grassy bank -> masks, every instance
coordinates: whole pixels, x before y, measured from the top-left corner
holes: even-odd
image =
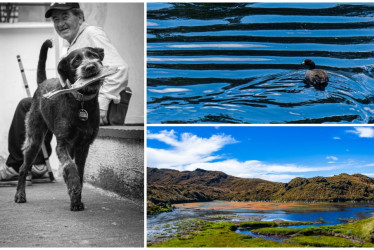
[[[149,215],[153,215],[158,214],[164,212],[169,212],[173,211],[174,207],[170,204],[165,204],[159,203],[161,204],[155,204],[151,202],[148,201],[147,204],[147,214]]]
[[[274,241],[269,241],[262,239],[253,239],[251,236],[237,233],[235,231],[237,227],[234,223],[221,222],[215,223],[210,222],[206,222],[201,231],[197,232],[192,232],[188,235],[182,235],[178,237],[165,242],[153,245],[149,245],[149,247],[280,247],[286,245],[290,247],[296,247],[298,244],[288,243],[281,243]]]
[[[153,247],[374,247],[374,218],[367,218],[369,219],[360,220],[352,223],[333,226],[317,226],[302,228],[278,228],[280,222],[249,222],[237,224],[225,222],[211,223],[213,222],[204,222],[200,227],[180,235],[177,237],[164,242],[148,246]],[[282,242],[272,241],[259,238],[252,238],[251,236],[234,232],[238,227],[243,228],[251,229],[253,233],[268,235],[279,235],[288,237]],[[308,224],[311,222],[296,222],[302,224]],[[282,222],[290,225],[295,222]]]

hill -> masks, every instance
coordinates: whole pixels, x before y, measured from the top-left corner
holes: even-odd
[[[294,178],[288,183],[284,185],[284,191],[281,193],[279,199],[287,201],[291,200],[310,201],[330,201],[334,202],[343,201],[374,201],[374,179],[360,174],[349,175],[344,173],[330,177],[298,178]]]
[[[253,178],[250,179],[231,176],[219,171],[208,171],[200,169],[193,171],[180,171],[165,169],[147,168],[147,195],[149,203],[158,204],[192,202],[220,200],[261,201],[267,200],[278,201],[339,202],[337,201],[374,201],[374,179],[360,174],[349,175],[347,174],[341,174],[330,177],[296,178],[287,183],[282,183]]]

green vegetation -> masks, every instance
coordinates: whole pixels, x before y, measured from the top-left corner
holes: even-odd
[[[223,222],[215,223],[207,222],[200,232],[190,233],[192,234],[188,236],[181,236],[170,240],[166,242],[161,243],[154,245],[149,245],[152,247],[282,247],[280,246],[296,247],[298,244],[288,243],[282,243],[274,241],[269,241],[262,239],[252,239],[252,237],[248,235],[240,234],[232,230],[237,227],[232,223]]]
[[[332,247],[363,247],[361,246],[367,247],[374,246],[374,222],[374,218],[367,218],[369,219],[360,220],[352,223],[333,226],[310,227],[302,228],[263,228],[252,230],[253,233],[267,235],[276,235],[289,236],[291,235],[296,236],[286,241],[292,243],[297,243],[304,246],[313,246],[317,247],[321,246]]]
[[[361,244],[355,243],[348,239],[330,236],[298,236],[300,237],[295,237],[288,240],[286,241],[288,242],[303,245],[301,246],[320,247],[359,247],[363,245]]]
[[[252,232],[256,234],[275,235],[287,236],[289,238],[281,242],[267,240],[259,238],[253,238],[247,235],[234,232],[239,226],[233,223],[223,222],[216,223],[200,221],[197,227],[194,221],[195,226],[189,228],[189,233],[179,234],[177,238],[171,239],[168,241],[148,246],[155,247],[307,247],[374,247],[374,218],[367,218],[369,219],[360,220],[353,223],[333,226],[327,226],[299,228],[277,228],[278,224],[270,222],[250,222],[240,223],[239,227],[254,228]],[[307,224],[308,222],[295,222]]]
[[[352,223],[358,220],[356,219],[355,219],[351,217],[352,218],[338,218],[339,221],[347,223]]]
[[[161,204],[163,203],[157,204],[157,205],[150,202],[147,202],[147,213],[148,215],[152,215],[157,214],[163,212],[170,212],[175,208],[172,205],[168,204]]]
[[[190,232],[195,232],[203,230],[206,227],[207,223],[207,222],[201,219],[191,218],[189,219],[184,219],[175,223],[174,228],[176,229],[178,238],[179,237],[183,237],[183,238],[187,237],[192,233]]]
[[[339,234],[346,235],[354,239],[357,239],[363,241],[374,243],[374,218],[370,218],[361,220],[358,221],[353,223],[334,226],[332,230],[335,234]]]
[[[269,235],[286,236],[295,234],[299,232],[300,230],[301,229],[293,228],[262,228],[258,229],[255,229],[251,231],[256,234]]]

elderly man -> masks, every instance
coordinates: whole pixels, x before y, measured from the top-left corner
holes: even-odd
[[[114,66],[118,68],[119,72],[105,78],[99,94],[100,118],[100,125],[104,125],[108,124],[107,115],[109,105],[111,101],[117,104],[120,100],[120,92],[125,89],[128,83],[128,67],[117,51],[111,43],[103,30],[98,27],[88,25],[85,21],[84,14],[78,3],[53,3],[49,8],[45,14],[45,18],[51,18],[57,34],[65,40],[67,49],[67,54],[74,50],[85,47],[96,47],[103,48],[105,54],[103,62],[103,66]],[[22,146],[25,136],[25,127],[24,123],[25,117],[31,105],[32,98],[26,98],[21,100],[16,109],[9,132],[8,141],[8,145],[9,155],[5,165],[0,166],[0,186],[16,185],[17,183],[19,169],[23,162]],[[47,178],[47,168],[41,151],[34,162],[32,169],[32,178]],[[46,137],[45,143],[49,156],[52,150],[50,144],[52,133]],[[27,185],[31,185],[31,176],[28,176]]]

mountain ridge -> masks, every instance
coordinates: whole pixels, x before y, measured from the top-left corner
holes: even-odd
[[[316,202],[344,202],[348,201],[361,202],[374,202],[374,179],[361,174],[355,174],[351,175],[343,173],[329,177],[324,177],[320,176],[309,178],[296,177],[287,183],[274,182],[256,178],[242,178],[232,176],[220,171],[210,171],[201,169],[197,169],[193,171],[182,171],[167,169],[147,168],[147,196],[148,202],[155,204],[169,204],[189,202],[196,202],[218,200],[255,201],[281,201],[286,202],[293,201]]]

